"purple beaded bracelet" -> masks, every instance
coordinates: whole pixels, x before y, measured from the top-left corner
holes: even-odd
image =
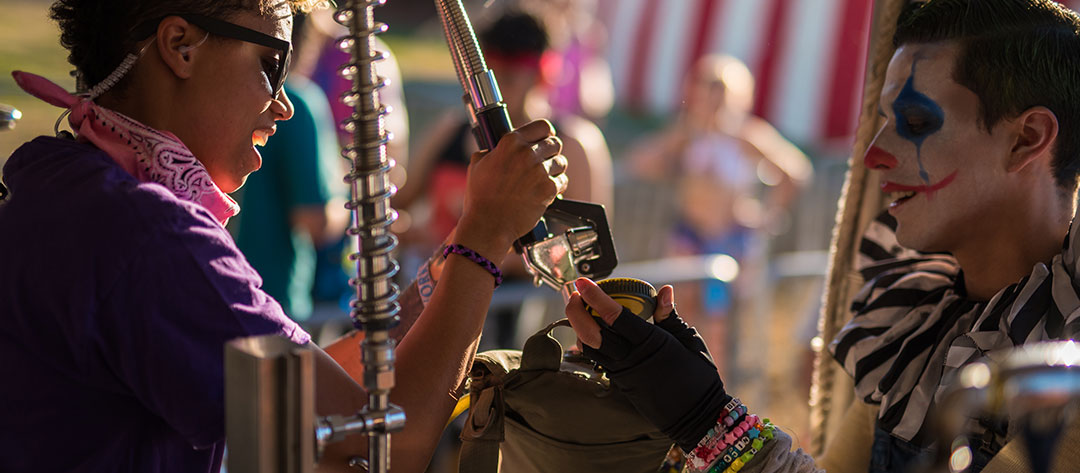
[[[466,246],[458,244],[449,244],[443,250],[443,257],[446,258],[449,254],[453,253],[461,255],[478,264],[490,273],[495,279],[494,285],[496,288],[504,281],[500,270],[494,263]]]

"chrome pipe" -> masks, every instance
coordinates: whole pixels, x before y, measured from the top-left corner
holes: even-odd
[[[342,96],[342,102],[353,108],[353,115],[341,125],[353,135],[350,144],[344,147],[342,155],[351,162],[351,170],[344,180],[350,185],[351,197],[346,206],[353,213],[348,235],[354,238],[351,260],[355,262],[356,274],[350,281],[356,292],[350,315],[355,326],[366,333],[361,345],[364,368],[363,385],[368,394],[368,404],[357,416],[355,421],[329,420],[320,424],[319,442],[325,442],[352,432],[366,432],[369,438],[368,471],[383,473],[390,471],[390,433],[404,426],[404,411],[389,403],[389,394],[394,385],[395,342],[388,332],[399,322],[400,305],[397,301],[401,289],[391,280],[400,268],[393,255],[398,240],[389,230],[398,215],[389,202],[397,189],[389,181],[389,171],[395,162],[387,156],[386,145],[392,137],[386,129],[385,116],[390,110],[381,103],[378,91],[388,82],[376,73],[374,63],[386,57],[384,53],[375,49],[374,36],[387,30],[386,25],[374,21],[373,10],[386,0],[349,0],[335,14],[335,20],[349,29],[349,35],[338,39],[338,47],[350,54],[350,61],[340,68],[342,76],[352,81],[352,89]]]
[[[513,130],[507,110],[494,75],[488,68],[471,23],[461,0],[435,0],[436,7],[446,38],[452,61],[464,94],[464,100],[479,149],[493,149],[501,137]]]

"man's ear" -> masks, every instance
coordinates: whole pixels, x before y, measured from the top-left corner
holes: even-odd
[[[191,77],[193,72],[194,57],[198,54],[197,45],[205,38],[207,33],[194,25],[177,16],[165,17],[159,25],[156,34],[156,43],[158,52],[163,61],[178,78],[187,79]]]
[[[1010,173],[1022,170],[1029,164],[1042,158],[1051,158],[1058,134],[1058,121],[1055,114],[1047,108],[1042,106],[1036,106],[1025,111],[1017,118],[1013,120],[1016,135],[1010,155],[1007,169]]]

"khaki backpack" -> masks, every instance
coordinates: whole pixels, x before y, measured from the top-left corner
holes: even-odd
[[[631,473],[655,473],[661,466],[673,443],[638,413],[628,401],[590,361],[579,354],[564,353],[561,344],[550,335],[554,327],[570,325],[565,318],[544,328],[529,338],[522,350],[498,350],[479,353],[474,361],[469,383],[471,407],[461,437],[460,473],[494,473],[500,470],[507,473],[589,473],[608,472]]]

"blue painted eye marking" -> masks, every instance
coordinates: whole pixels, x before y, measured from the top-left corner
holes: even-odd
[[[916,145],[920,177],[927,183],[930,182],[929,175],[923,166],[921,159],[921,146],[926,137],[940,130],[944,121],[944,113],[941,107],[933,100],[915,89],[913,83],[917,63],[919,59],[913,60],[910,74],[904,86],[894,101],[892,106],[896,122],[896,130],[899,136],[912,142]]]

